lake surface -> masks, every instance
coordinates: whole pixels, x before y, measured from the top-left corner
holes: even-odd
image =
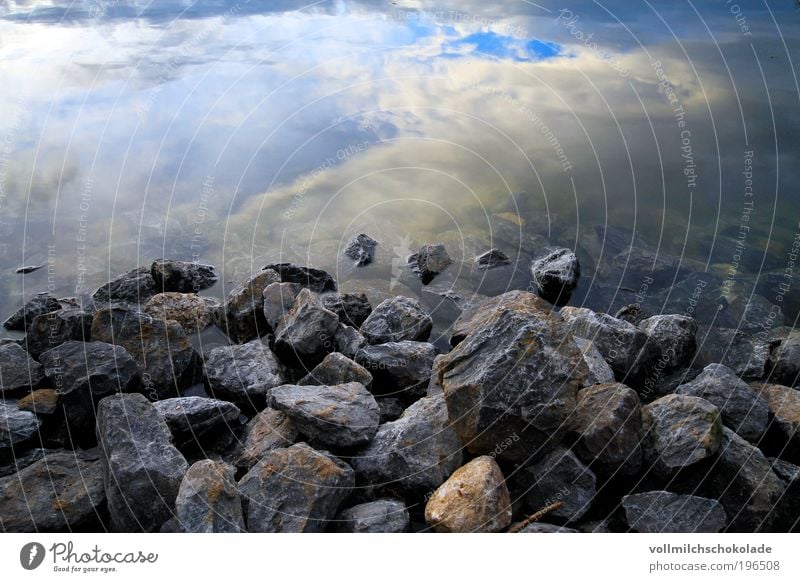
[[[490,294],[527,284],[529,261],[550,243],[578,249],[584,276],[574,303],[612,311],[641,291],[650,258],[661,269],[650,309],[672,309],[669,290],[697,274],[713,276],[721,289],[712,304],[749,303],[757,294],[763,311],[775,305],[790,326],[797,316],[794,270],[800,212],[800,93],[796,68],[800,60],[800,9],[794,1],[659,1],[551,2],[464,0],[458,2],[276,1],[9,1],[0,3],[0,311],[3,317],[37,292],[48,290],[60,296],[85,295],[116,275],[163,256],[215,264],[225,275],[210,294],[225,295],[232,283],[274,261],[291,261],[331,269],[345,290],[368,289],[377,301],[384,294],[421,292],[404,270],[405,257],[425,242],[443,241],[456,262],[439,286]],[[361,231],[381,242],[375,265],[357,270],[340,259],[342,247]],[[470,266],[475,253],[501,247],[517,261],[511,272],[476,274]],[[630,245],[646,254],[621,262],[620,255]],[[13,272],[22,265],[47,265],[24,277]]]

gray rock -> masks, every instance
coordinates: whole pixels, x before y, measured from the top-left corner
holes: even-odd
[[[310,290],[317,293],[333,292],[337,291],[337,286],[335,281],[332,276],[323,270],[307,267],[299,266],[289,263],[281,263],[277,264],[270,264],[263,268],[266,270],[273,270],[280,275],[280,281],[287,282],[297,283]]]
[[[713,327],[703,329],[699,336],[704,338],[702,344],[699,348],[699,360],[704,364],[719,363],[732,369],[735,374],[742,378],[763,378],[770,353],[769,343],[755,336],[733,329],[726,329]]]
[[[95,315],[92,326],[92,340],[109,343],[124,347],[139,365],[142,375],[142,389],[153,400],[179,395],[180,390],[194,383],[199,371],[199,358],[180,324],[172,320],[160,321],[144,314],[124,309],[112,308],[99,310]]]
[[[577,434],[577,440],[574,450],[581,460],[592,468],[596,473],[608,476],[617,474],[630,475],[638,472],[642,464],[641,440],[642,436],[642,421],[640,401],[635,391],[621,384],[606,384],[593,386],[579,391],[577,407],[570,420],[572,430]]]
[[[629,304],[620,308],[614,315],[615,318],[622,320],[637,326],[643,321],[652,316],[644,311],[639,304]]]
[[[526,291],[515,290],[493,297],[478,300],[472,303],[464,309],[463,313],[453,325],[450,341],[451,346],[455,347],[468,336],[476,331],[481,329],[500,311],[504,309],[512,309],[521,302],[533,304],[538,301],[538,308],[542,311],[550,311],[550,306],[537,297]]]
[[[406,340],[415,341],[426,341],[430,335],[433,323],[429,314],[424,311],[417,300],[405,297],[399,296],[385,300],[378,305],[364,322],[360,329],[361,334],[365,337],[368,343],[373,345],[390,342],[397,342]]]
[[[492,249],[480,255],[475,259],[476,265],[479,270],[489,270],[510,264],[511,262],[510,258],[502,251],[498,249]]]
[[[787,386],[793,387],[800,385],[800,333],[792,333],[788,337],[772,348],[769,359],[769,379],[774,382]]]
[[[269,329],[273,330],[277,329],[282,319],[291,309],[297,296],[303,287],[296,283],[284,283],[276,282],[268,285],[263,292],[263,311],[265,319]]]
[[[106,503],[101,470],[97,455],[88,452],[56,451],[48,453],[16,474],[0,479],[0,531],[36,533],[79,530],[86,527],[99,528],[101,507]]]
[[[202,460],[193,464],[184,475],[176,499],[176,512],[183,531],[190,533],[239,533],[245,531],[241,498],[234,477],[234,468],[224,463],[210,460]]]
[[[574,252],[565,248],[558,248],[545,256],[534,261],[531,267],[533,278],[540,296],[554,305],[565,305],[569,300],[580,279],[580,264]]]
[[[5,455],[0,459],[4,459],[0,463],[0,478],[15,474],[38,461],[48,454],[53,454],[61,451],[54,449],[36,448],[27,451],[22,454],[15,455],[11,458]]]
[[[362,233],[354,237],[348,244],[344,251],[344,255],[355,263],[355,266],[360,267],[370,264],[373,260],[378,242],[370,236]]]
[[[293,445],[299,434],[294,422],[286,413],[267,408],[255,416],[246,426],[246,435],[242,453],[237,461],[237,466],[248,470],[265,456],[269,451],[280,448],[286,448]]]
[[[93,312],[78,308],[65,308],[37,316],[29,326],[24,342],[28,353],[37,358],[46,351],[71,340],[82,341],[90,341]]]
[[[774,384],[751,384],[751,388],[759,398],[767,403],[772,420],[770,424],[779,432],[792,449],[800,445],[800,390]]]
[[[755,394],[744,381],[740,379],[727,367],[717,364],[710,364],[692,381],[677,388],[676,393],[704,398],[719,408],[722,414],[723,423],[747,440],[756,441],[763,435],[767,428],[769,417],[769,409],[766,402]]]
[[[59,400],[65,411],[68,424],[72,429],[94,433],[96,420],[95,413],[97,403],[106,396],[120,392],[132,392],[140,389],[140,367],[124,347],[102,342],[92,342],[68,341],[63,344],[42,354],[40,360],[47,376],[59,395]]]
[[[460,344],[437,363],[436,373],[444,392],[452,425],[470,451],[476,454],[490,454],[498,443],[514,435],[518,438],[513,446],[502,452],[501,459],[522,460],[541,447],[558,441],[565,427],[566,420],[574,409],[578,390],[585,382],[588,371],[568,327],[557,313],[552,312],[543,300],[530,293],[513,293],[498,298],[494,304]]]
[[[422,246],[417,253],[413,254],[408,257],[408,264],[410,268],[421,280],[426,285],[432,281],[435,277],[446,269],[453,262],[448,254],[445,247],[442,243],[433,243]]]
[[[266,321],[264,313],[264,292],[269,285],[281,281],[278,273],[272,270],[266,270],[257,274],[249,280],[234,287],[227,296],[219,311],[217,324],[234,343],[246,343],[270,332],[272,328]]]
[[[105,397],[98,406],[97,434],[101,453],[100,458],[112,529],[119,532],[158,531],[162,524],[174,514],[174,503],[181,481],[189,466],[183,456],[172,444],[170,431],[165,421],[152,404],[139,394],[122,394]]]
[[[411,341],[401,341],[368,346],[361,349],[356,355],[356,361],[370,373],[374,380],[374,390],[383,394],[389,394],[413,401],[426,394],[432,371],[433,363],[438,351],[431,343]]]
[[[645,319],[637,326],[648,335],[651,341],[656,343],[661,353],[659,364],[664,372],[668,373],[691,363],[697,348],[696,340],[697,324],[693,318],[685,315],[658,315]]]
[[[241,413],[238,407],[232,403],[215,399],[195,396],[189,396],[167,399],[154,403],[155,408],[162,416],[172,432],[175,442],[181,444],[202,442],[204,436],[216,429],[229,431],[239,426],[238,420]]]
[[[663,475],[671,475],[678,470],[713,456],[719,449],[722,436],[722,427],[721,414],[718,408],[706,400],[692,396],[674,394],[663,397],[642,408],[644,437],[643,442],[646,461],[653,464],[656,472]]]
[[[358,329],[372,312],[372,307],[365,293],[343,293],[339,294],[329,294],[322,297],[322,301],[325,308],[337,314],[340,321],[344,324]]]
[[[219,347],[208,352],[205,362],[205,375],[211,395],[216,398],[231,401],[244,408],[260,410],[264,407],[269,391],[276,386],[283,384],[286,380],[286,373],[283,366],[272,353],[267,345],[260,340],[256,339],[245,344]]]
[[[324,385],[330,386],[352,382],[358,382],[369,389],[374,378],[367,369],[340,353],[335,352],[327,355],[323,361],[297,383],[299,386]]]
[[[214,266],[185,261],[161,259],[153,262],[151,266],[151,273],[157,289],[163,292],[195,293],[213,286],[218,280]]]
[[[519,533],[580,533],[578,530],[546,523],[538,522],[534,522],[523,528]]]
[[[524,496],[528,506],[533,511],[537,511],[559,501],[562,505],[547,514],[568,521],[578,521],[589,509],[596,493],[596,478],[593,472],[581,462],[572,451],[560,447],[551,451],[539,462],[521,470],[520,478],[526,489]]]
[[[354,359],[358,351],[366,344],[366,340],[362,334],[355,328],[345,325],[340,322],[336,330],[334,337],[334,343],[336,351],[351,359]]]
[[[32,323],[37,316],[62,309],[61,305],[55,297],[45,292],[37,295],[26,303],[3,323],[4,327],[11,330],[25,331]]]
[[[681,495],[665,491],[652,491],[638,494],[624,496],[621,502],[628,527],[632,530],[643,533],[715,533],[723,531],[727,524],[727,517],[724,508],[718,501],[692,495]]]
[[[43,367],[37,362],[20,346],[14,343],[1,343],[0,348],[0,394],[6,395],[26,392],[39,386],[45,377]]]
[[[425,495],[441,485],[462,463],[461,441],[448,422],[446,406],[443,397],[427,397],[421,399],[408,408],[398,420],[381,425],[371,443],[351,459],[351,463],[360,479],[374,488],[404,495],[409,494]]]
[[[156,319],[162,320],[176,320],[188,334],[198,333],[214,324],[221,304],[217,299],[197,295],[193,293],[165,292],[156,295],[147,301],[143,309],[145,313]]]
[[[781,480],[786,488],[778,504],[774,509],[775,517],[774,523],[775,531],[795,533],[800,530],[800,467],[796,465],[780,459],[769,458],[773,471]]]
[[[126,304],[132,306],[143,305],[158,292],[149,267],[139,267],[120,276],[97,289],[92,296],[95,303],[102,306],[113,304]]]
[[[354,472],[348,465],[336,458],[313,449],[301,442],[288,448],[272,450],[243,477],[239,484],[244,506],[248,532],[322,532],[335,517],[339,507],[350,494],[355,484]]]
[[[321,362],[327,354],[335,350],[334,337],[339,324],[338,315],[324,308],[319,299],[309,289],[302,289],[295,300],[293,307],[280,322],[275,335],[275,352],[282,361],[290,365],[298,365],[313,366]]]
[[[336,531],[344,533],[401,533],[407,531],[410,521],[409,514],[405,504],[401,501],[390,499],[384,499],[357,505],[344,510],[336,517]]]
[[[0,401],[0,450],[16,447],[25,443],[37,434],[41,422],[33,412],[20,410],[15,402],[10,400]]]
[[[575,337],[574,340],[581,353],[589,371],[589,373],[585,382],[585,386],[590,386],[596,384],[608,384],[614,382],[614,372],[591,340]]]
[[[291,417],[299,431],[308,437],[326,446],[339,447],[348,447],[366,444],[374,437],[377,431],[380,418],[378,405],[374,398],[363,385],[357,382],[329,386],[298,386],[286,385],[274,388],[271,393],[269,401],[270,407],[284,412]]]

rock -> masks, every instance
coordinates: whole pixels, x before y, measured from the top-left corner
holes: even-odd
[[[213,298],[200,296],[193,293],[167,292],[155,295],[144,305],[144,312],[154,318],[161,320],[176,320],[188,334],[198,333],[214,324],[221,305],[219,301]]]
[[[27,396],[19,400],[17,404],[20,410],[32,412],[38,415],[48,416],[53,414],[58,410],[59,396],[56,390],[50,389],[41,389],[34,391]]]
[[[43,367],[37,362],[20,346],[14,343],[1,343],[0,348],[0,394],[5,395],[15,394],[29,391],[39,386],[45,377]]]
[[[666,373],[690,364],[697,348],[696,340],[697,324],[693,318],[685,315],[657,315],[646,319],[639,323],[638,327],[649,336],[650,340],[656,343],[662,355],[659,361],[662,365],[662,370]]]
[[[574,340],[581,353],[589,371],[588,375],[585,382],[585,386],[590,386],[596,384],[608,384],[614,382],[614,372],[591,340],[575,337]]]
[[[219,347],[212,350],[208,353],[204,364],[206,381],[211,395],[215,398],[231,401],[246,409],[260,410],[264,407],[269,391],[276,386],[283,384],[286,380],[286,371],[265,343],[257,339],[245,344]]]
[[[580,533],[578,530],[546,523],[538,522],[534,522],[523,528],[519,533]]]
[[[12,315],[3,323],[4,327],[11,330],[25,331],[32,323],[37,316],[62,309],[62,307],[55,297],[45,292],[35,296]]]
[[[384,499],[357,505],[344,510],[336,517],[336,524],[335,531],[343,533],[401,533],[407,531],[410,521],[409,514],[405,504],[401,501],[390,499]]]
[[[479,270],[489,270],[510,264],[511,262],[510,258],[502,251],[498,249],[492,249],[475,258],[476,265]]]
[[[263,268],[266,270],[272,270],[278,273],[282,282],[288,282],[297,283],[310,290],[317,293],[333,292],[337,291],[337,286],[335,281],[331,275],[324,271],[319,269],[299,266],[289,263],[270,264]]]
[[[175,396],[184,388],[194,383],[199,370],[199,358],[180,324],[172,320],[162,321],[137,312],[115,308],[99,310],[95,315],[92,326],[92,337],[94,341],[110,343],[124,347],[139,365],[142,375],[142,387],[149,398],[153,400]]]
[[[403,414],[405,407],[403,403],[399,398],[387,397],[376,398],[380,412],[380,424],[382,424],[396,420]]]
[[[503,310],[512,309],[521,302],[537,307],[542,311],[550,311],[550,306],[544,301],[531,293],[524,291],[514,290],[501,295],[480,300],[473,303],[466,308],[453,326],[450,344],[454,347],[463,341],[467,336],[484,327],[486,323]]]
[[[705,339],[699,349],[698,359],[705,364],[714,363],[719,363],[728,367],[740,378],[753,378],[758,379],[764,377],[765,371],[770,353],[769,343],[756,337],[734,329],[724,329],[713,327],[704,329],[700,335]]]
[[[274,388],[271,393],[269,403],[271,408],[284,412],[291,417],[299,431],[308,437],[326,446],[339,447],[348,447],[366,444],[373,438],[378,428],[380,417],[378,405],[374,398],[363,385],[357,382],[329,386],[298,386],[286,385]]]
[[[772,420],[770,425],[779,431],[782,436],[793,448],[800,445],[800,391],[787,387],[774,384],[756,384],[751,386],[755,394],[767,404]]]
[[[722,424],[720,410],[707,400],[692,396],[674,394],[663,397],[642,408],[645,460],[655,464],[654,468],[657,473],[669,476],[678,470],[713,456],[718,451],[722,436]]]
[[[433,323],[429,314],[424,311],[417,300],[405,297],[399,296],[382,301],[361,325],[360,331],[368,343],[373,345],[390,342],[397,342],[405,340],[416,341],[426,341],[430,335]]]
[[[0,456],[0,477],[5,477],[16,474],[23,469],[35,463],[48,454],[60,452],[59,450],[42,448],[35,448],[18,455],[13,455],[10,457],[6,454]]]
[[[556,502],[563,503],[560,507],[551,511],[548,515],[570,522],[578,521],[589,509],[596,493],[596,478],[592,471],[582,463],[572,451],[559,447],[548,453],[542,460],[521,470],[520,478],[526,488],[525,499],[529,508],[535,511]]]
[[[68,341],[63,344],[42,354],[40,360],[51,383],[56,389],[69,426],[75,430],[94,434],[96,420],[95,415],[97,404],[103,397],[120,392],[132,392],[139,389],[141,380],[139,366],[126,349],[120,346],[102,342],[92,342]]]
[[[502,473],[496,462],[490,456],[480,456],[457,470],[436,490],[425,506],[425,521],[437,531],[461,533],[501,531],[510,525],[512,517],[510,496]]]
[[[424,495],[438,487],[460,466],[462,461],[461,442],[449,424],[446,405],[442,397],[427,397],[419,400],[408,408],[398,420],[381,425],[371,443],[352,458],[351,463],[360,480],[375,488],[401,494]]]
[[[218,280],[214,266],[193,262],[162,259],[152,262],[151,273],[157,289],[163,292],[194,293],[212,287]]]
[[[71,340],[80,341],[90,341],[93,312],[78,308],[65,308],[37,316],[29,326],[25,339],[25,346],[30,355],[37,358],[46,351]]]
[[[28,441],[37,434],[41,422],[36,415],[31,412],[20,410],[16,402],[8,400],[0,401],[0,450],[8,449],[22,445]]]
[[[245,441],[241,455],[237,461],[237,466],[248,470],[260,460],[271,450],[281,448],[287,448],[295,442],[299,434],[294,422],[286,413],[268,408],[258,414],[247,424]]]
[[[800,333],[792,333],[771,350],[769,361],[770,380],[783,385],[792,387],[800,385]]]
[[[351,359],[354,359],[358,351],[366,344],[366,340],[362,334],[355,328],[345,325],[340,322],[334,336],[334,344],[336,351]]]
[[[216,429],[230,431],[232,427],[239,425],[238,419],[241,413],[238,407],[229,402],[214,399],[195,396],[188,396],[168,399],[154,403],[155,408],[162,416],[172,432],[175,442],[182,444],[202,442],[204,436]]]
[[[101,453],[100,458],[112,529],[119,532],[159,531],[160,526],[174,514],[174,502],[184,475],[188,469],[188,464],[182,455],[171,443],[171,433],[165,421],[152,404],[139,394],[119,394],[104,398],[98,406],[97,421],[97,435]]]
[[[500,297],[489,315],[470,331],[468,336],[438,362],[436,371],[446,399],[450,421],[469,451],[478,454],[489,454],[498,443],[513,435],[521,438],[500,457],[509,460],[522,460],[541,447],[559,439],[570,413],[574,410],[578,389],[584,384],[588,371],[568,327],[557,313],[541,309],[545,302],[530,293],[515,293],[509,297]]]
[[[573,291],[577,287],[580,276],[580,264],[576,255],[570,249],[560,248],[551,252],[545,256],[534,261],[531,267],[533,277],[539,296],[555,305],[565,305],[569,300]]]
[[[149,299],[158,293],[150,268],[146,267],[139,267],[120,276],[97,289],[92,296],[95,303],[101,306],[105,306],[113,304],[126,304],[132,306],[144,305]]]
[[[774,473],[779,477],[786,487],[785,491],[779,503],[775,508],[775,531],[795,533],[800,530],[800,467],[780,459],[770,458],[770,462]]]
[[[202,460],[193,464],[184,475],[176,499],[176,513],[183,530],[189,533],[240,533],[245,531],[242,509],[242,503],[234,477],[234,468],[224,463],[210,460]]]
[[[96,530],[103,527],[99,522],[99,514],[105,502],[105,494],[98,456],[85,452],[64,451],[60,452],[50,452],[43,458],[24,468],[18,473],[0,479],[0,531],[33,533],[65,531],[70,532],[88,527]]]
[[[585,308],[564,307],[560,312],[574,335],[591,340],[612,368],[618,381],[636,387],[647,374],[649,369],[659,356],[659,351],[654,342],[649,342],[646,334],[631,324],[606,314],[599,314]]]
[[[325,308],[337,314],[340,321],[344,324],[358,329],[372,312],[372,307],[365,293],[343,293],[339,294],[330,294],[322,297],[322,301]]]
[[[619,309],[614,315],[615,318],[622,320],[637,326],[643,321],[651,316],[649,314],[642,310],[641,306],[637,304],[628,304]]]
[[[727,524],[727,517],[724,508],[718,501],[692,495],[681,495],[664,491],[652,491],[638,494],[624,496],[621,502],[628,527],[632,530],[643,533],[717,533],[723,531]]]
[[[269,451],[242,479],[239,484],[245,510],[247,527],[249,532],[322,532],[336,515],[339,507],[350,494],[355,484],[354,473],[348,465],[336,458],[313,449],[303,442],[287,448]]]
[[[290,365],[298,365],[313,366],[321,362],[327,354],[335,350],[334,339],[339,323],[336,314],[324,308],[319,299],[309,289],[302,289],[298,295],[292,308],[281,321],[276,331],[275,338],[275,352],[282,361]]]
[[[635,391],[621,384],[600,384],[581,390],[578,394],[578,404],[570,420],[572,429],[577,435],[578,439],[574,449],[579,458],[595,472],[607,476],[618,474],[629,475],[637,473],[641,467],[642,461],[641,439],[642,433],[642,422],[640,401]]]
[[[218,312],[218,319],[217,324],[234,343],[245,343],[253,340],[272,331],[264,316],[264,291],[270,284],[281,281],[277,272],[270,270],[266,270],[259,273],[248,281],[238,285],[231,290]]]
[[[407,261],[410,268],[421,280],[426,285],[431,282],[434,278],[448,267],[453,262],[442,243],[434,243],[422,246],[418,252],[409,256]]]
[[[389,394],[413,401],[426,394],[432,371],[433,363],[438,351],[431,343],[411,341],[401,341],[368,346],[361,349],[356,355],[356,361],[370,373],[374,380],[374,390],[383,394]]]
[[[291,309],[297,296],[303,287],[296,283],[284,283],[276,282],[268,285],[263,292],[263,311],[265,319],[269,329],[273,330],[277,329],[282,319]]]
[[[301,386],[318,385],[325,385],[329,386],[354,382],[364,385],[368,390],[372,383],[373,376],[362,366],[337,351],[327,355],[323,361],[297,383]]]
[[[378,242],[374,239],[367,235],[362,233],[354,237],[348,244],[344,251],[344,255],[355,263],[355,266],[360,267],[368,265],[373,261],[376,247],[378,246]]]
[[[718,364],[710,364],[694,380],[678,387],[675,393],[703,398],[718,407],[722,414],[723,423],[748,440],[756,441],[766,432],[769,416],[769,409],[766,402],[753,393],[746,383],[738,378],[729,368]]]

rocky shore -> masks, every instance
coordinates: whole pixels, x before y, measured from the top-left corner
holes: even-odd
[[[219,281],[214,266],[167,259],[130,271],[98,289],[89,300],[37,295],[6,320],[5,327],[26,332],[23,340],[0,339],[0,530],[11,532],[107,531],[126,532],[715,532],[798,531],[800,523],[800,332],[778,325],[761,336],[738,324],[713,327],[697,301],[689,313],[649,312],[644,301],[602,314],[574,297],[581,275],[581,260],[568,248],[549,248],[525,264],[530,288],[469,295],[443,284],[455,266],[444,244],[431,242],[409,257],[403,277],[418,280],[420,297],[397,295],[373,303],[364,292],[341,293],[334,277],[324,270],[287,263],[269,264],[218,300],[200,294]],[[355,270],[380,259],[380,242],[361,233],[343,251]],[[473,269],[487,280],[513,263],[506,248],[475,253]],[[202,335],[217,327],[228,340],[207,350]],[[671,284],[651,275],[648,284],[655,293],[667,293]],[[692,292],[689,276],[673,289],[676,296]]]

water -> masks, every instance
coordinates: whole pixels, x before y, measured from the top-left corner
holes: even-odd
[[[714,276],[723,287],[712,303],[748,302],[757,293],[792,325],[797,305],[778,299],[783,272],[793,285],[792,245],[798,230],[798,79],[800,10],[794,2],[585,2],[469,1],[192,2],[188,1],[13,1],[0,3],[0,314],[9,313],[34,293],[48,289],[60,296],[84,295],[120,273],[163,256],[213,263],[223,271],[223,282],[210,291],[223,296],[233,283],[270,262],[290,260],[334,270],[344,289],[368,289],[375,300],[387,294],[421,292],[403,272],[405,256],[423,242],[444,241],[457,262],[440,286],[489,293],[527,285],[529,260],[548,243],[577,247],[584,264],[583,282],[574,302],[610,311],[641,292],[645,269],[620,263],[618,252],[632,242],[668,264],[655,284],[653,309],[667,309],[669,290],[694,272]],[[366,231],[381,242],[377,264],[357,272],[337,258],[350,236]],[[473,255],[496,245],[518,259],[515,269],[484,276],[470,271]],[[24,277],[13,273],[18,266],[48,266]]]

